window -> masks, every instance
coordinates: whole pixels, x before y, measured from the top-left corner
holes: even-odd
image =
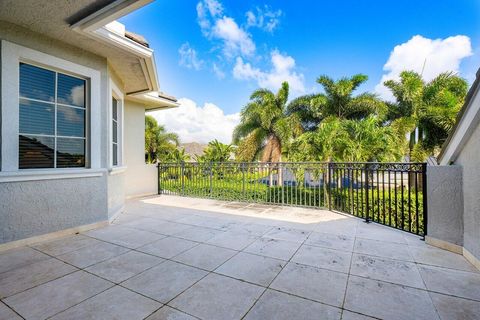
[[[112,97],[112,164],[113,166],[117,166],[119,161],[118,162],[119,156],[118,137],[119,127],[118,122],[119,124],[119,105],[118,100]]]
[[[24,63],[20,63],[19,114],[19,169],[85,167],[86,151],[86,80],[65,74]]]

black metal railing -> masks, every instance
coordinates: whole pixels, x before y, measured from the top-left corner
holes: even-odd
[[[162,163],[158,165],[158,194],[166,194],[234,201],[321,208],[347,213],[364,219],[368,222],[372,221],[419,235],[425,235],[427,219],[426,190],[426,163],[340,163],[308,162],[256,163],[226,162],[222,163]]]

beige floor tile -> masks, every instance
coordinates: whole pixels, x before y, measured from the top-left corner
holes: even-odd
[[[207,274],[207,272],[202,270],[171,261],[166,261],[157,266],[150,269],[122,283],[122,286],[161,302],[166,303],[199,280]]]
[[[272,290],[268,289],[256,303],[244,319],[249,320],[262,320],[266,319],[287,320],[295,319],[310,320],[316,320],[320,319],[325,320],[336,320],[340,319],[340,309],[290,295]]]
[[[282,269],[286,262],[281,260],[240,252],[215,270],[215,272],[221,274],[260,285],[264,286],[268,286],[271,282]]]
[[[78,271],[71,274],[20,293],[5,299],[6,303],[22,316],[27,319],[44,319],[54,315],[86,299],[107,289],[113,285],[112,283],[101,279],[95,276],[82,271]]]
[[[82,248],[59,256],[57,258],[68,263],[73,265],[79,268],[84,268],[98,263],[114,257],[129,251],[129,249],[119,246],[104,242],[100,242],[100,243]]]
[[[197,317],[210,320],[241,319],[247,312],[265,289],[261,287],[223,276],[214,274],[210,274],[194,285],[172,301],[169,305]]]
[[[347,275],[345,274],[323,269],[292,263],[288,263],[273,282],[270,287],[274,289],[293,294],[302,297],[335,306],[342,306],[347,280]]]
[[[136,250],[146,253],[160,257],[168,259],[173,257],[199,244],[188,240],[172,237],[167,237],[154,242],[145,246],[139,248]]]
[[[150,255],[134,251],[131,251],[86,268],[85,270],[115,283],[119,283],[128,279],[166,260]]]
[[[82,320],[86,319],[119,320],[141,320],[149,315],[162,306],[160,303],[135,293],[119,286],[115,286],[97,295],[92,297],[73,307],[54,316],[51,320]]]
[[[237,253],[237,251],[225,248],[204,244],[200,244],[172,258],[172,260],[203,269],[207,270],[212,271],[229,259]]]
[[[321,247],[311,246],[303,244],[291,260],[293,262],[331,270],[341,272],[348,273],[349,270],[352,253],[343,251],[329,249]]]

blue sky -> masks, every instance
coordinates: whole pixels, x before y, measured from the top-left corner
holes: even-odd
[[[161,90],[182,99],[182,110],[158,112],[154,115],[171,130],[178,132],[185,143],[194,140],[205,142],[216,136],[227,143],[233,127],[238,121],[238,113],[248,100],[250,93],[260,86],[275,90],[282,80],[290,80],[293,96],[320,91],[314,80],[323,73],[335,78],[361,73],[368,74],[369,80],[359,91],[372,91],[388,99],[388,93],[381,85],[382,80],[396,77],[401,68],[420,71],[425,60],[424,76],[428,79],[440,72],[449,70],[457,72],[471,82],[480,64],[480,1],[474,0],[423,0],[383,1],[379,0],[347,1],[260,1],[242,1],[192,0],[174,1],[158,0],[119,20],[131,31],[144,35],[155,52]]]

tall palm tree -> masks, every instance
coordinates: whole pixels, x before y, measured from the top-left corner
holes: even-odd
[[[159,125],[155,118],[149,115],[146,115],[145,120],[145,147],[146,159],[147,163],[153,163],[159,160],[165,160],[168,154],[176,149],[179,143],[179,138],[177,134],[167,132],[163,125]]]
[[[453,126],[458,112],[463,104],[467,91],[468,83],[451,72],[443,72],[429,82],[425,82],[420,74],[412,71],[405,71],[400,74],[400,80],[389,80],[384,83],[391,91],[397,101],[390,105],[388,118],[403,138],[409,134],[409,155],[411,160],[423,161],[430,155],[435,154],[444,142]]]
[[[258,158],[263,162],[278,162],[282,160],[282,155],[285,145],[289,143],[292,138],[300,134],[302,130],[299,117],[295,114],[287,114],[287,104],[289,93],[289,86],[287,82],[283,82],[281,87],[276,94],[266,89],[259,89],[253,92],[250,98],[250,102],[245,106],[241,113],[241,120],[239,125],[235,129],[233,135],[233,143],[238,145],[236,156],[239,161],[251,161]]]
[[[300,161],[344,161],[353,162],[376,161],[395,161],[400,159],[403,154],[402,149],[398,147],[398,138],[393,129],[388,126],[382,126],[378,119],[374,115],[360,120],[355,120],[341,119],[334,116],[330,116],[322,121],[316,130],[307,132],[295,141],[292,148],[295,150],[293,160]]]
[[[322,120],[332,116],[342,119],[356,120],[363,119],[370,115],[376,115],[382,117],[386,110],[386,104],[374,94],[370,93],[364,93],[354,96],[354,91],[362,84],[368,80],[368,76],[361,74],[356,74],[349,78],[345,77],[336,81],[325,75],[320,76],[316,81],[324,88],[324,93],[314,94],[299,97],[291,102],[288,107],[288,114],[297,114],[300,118],[305,131],[314,131]]]

